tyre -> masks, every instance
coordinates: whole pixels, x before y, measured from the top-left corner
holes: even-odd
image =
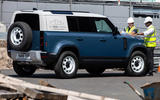
[[[134,52],[133,52],[130,58],[129,63],[127,67],[126,72],[127,75],[136,76],[141,76],[146,75],[147,71],[146,63],[147,59],[145,54],[140,51],[136,51]]]
[[[24,77],[33,75],[33,74],[36,70],[37,69],[36,66],[30,65],[21,65],[16,62],[13,62],[13,68],[14,70],[19,76]]]
[[[10,27],[8,31],[7,42],[10,48],[14,50],[21,51],[26,51],[31,47],[32,39],[32,30],[28,24],[24,22],[17,22],[13,23]]]
[[[87,66],[86,71],[92,75],[101,75],[105,70],[106,69],[102,67],[98,68],[100,67],[96,67],[92,66],[94,67],[88,67]]]
[[[62,53],[59,58],[57,64],[56,64],[54,69],[56,74],[58,78],[74,78],[76,75],[78,68],[78,60],[76,56],[73,52],[69,51],[66,51]]]

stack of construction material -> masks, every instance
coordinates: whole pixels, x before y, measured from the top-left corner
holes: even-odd
[[[42,81],[41,80],[40,85],[38,85],[23,81],[24,80],[21,80],[0,74],[0,99],[15,100],[49,100],[118,100],[116,99],[110,98],[108,97],[100,96],[84,93],[82,93],[74,91],[62,89],[55,88],[55,87],[51,85],[44,81]]]
[[[2,69],[11,68],[12,66],[12,59],[9,58],[7,52],[7,48],[6,35],[7,31],[6,33],[6,26],[0,22],[0,69]]]
[[[6,32],[6,25],[5,25],[0,22],[0,32]]]
[[[7,50],[6,46],[7,46],[6,40],[0,40],[0,69],[7,69],[12,67],[12,60],[9,56],[8,58]]]

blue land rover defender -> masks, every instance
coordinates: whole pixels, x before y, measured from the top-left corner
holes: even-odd
[[[148,72],[147,59],[147,53],[146,48],[144,45],[144,41],[141,39],[127,35],[120,34],[118,30],[111,22],[107,17],[102,15],[85,12],[67,11],[62,11],[40,10],[29,10],[27,11],[16,11],[13,15],[10,27],[9,27],[7,39],[8,47],[8,54],[13,60],[13,67],[15,72],[20,76],[30,76],[35,72],[37,68],[42,68],[47,69],[54,70],[56,74],[59,78],[71,78],[75,77],[78,69],[85,69],[91,74],[97,75],[101,74],[108,68],[123,68],[128,75],[140,76],[144,75]]]

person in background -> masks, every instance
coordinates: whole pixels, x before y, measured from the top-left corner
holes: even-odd
[[[129,17],[127,21],[128,25],[128,26],[124,28],[124,30],[120,33],[124,33],[124,32],[129,34],[133,36],[135,36],[138,31],[139,30],[135,27],[134,23],[134,19],[131,17]]]
[[[144,23],[147,28],[147,30],[141,33],[137,33],[137,35],[144,35],[144,40],[146,48],[147,46],[147,50],[148,54],[147,52],[148,56],[147,54],[148,60],[148,64],[150,65],[146,65],[149,67],[149,75],[153,75],[154,62],[153,59],[154,53],[154,49],[156,46],[156,33],[157,33],[155,28],[152,24],[153,21],[151,17],[146,17]]]

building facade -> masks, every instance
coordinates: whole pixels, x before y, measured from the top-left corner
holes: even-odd
[[[130,0],[120,0],[122,4],[118,5],[117,1],[119,0],[102,0],[102,2],[99,1],[101,0],[94,1],[92,0],[92,2],[85,0],[73,0],[73,2],[71,2],[63,0],[62,1],[50,0],[53,2],[51,2],[48,0],[44,2],[39,2],[42,0],[30,0],[30,2],[25,2],[25,0],[13,0],[11,1],[5,1],[1,2],[0,7],[0,21],[7,26],[11,25],[10,24],[11,18],[14,11],[19,10],[31,10],[34,8],[36,8],[42,10],[47,10],[45,9],[52,10],[66,10],[83,11],[87,11],[89,12],[101,14],[106,16],[118,27],[119,31],[123,30],[123,28],[127,26],[127,20],[129,16],[134,17],[135,21],[135,25],[139,28],[140,32],[144,31],[145,29],[144,23],[143,22],[145,17],[147,16],[151,16],[154,20],[153,24],[154,24],[156,28],[158,33],[160,33],[160,26],[159,28],[160,20],[160,3],[155,3],[159,1],[157,0],[153,0],[155,2],[150,4],[151,0],[141,0],[144,2],[144,1],[148,1],[149,3],[142,3],[141,4],[140,0],[134,0],[138,2],[135,2],[129,3]],[[157,34],[158,36],[160,35],[158,34]]]

